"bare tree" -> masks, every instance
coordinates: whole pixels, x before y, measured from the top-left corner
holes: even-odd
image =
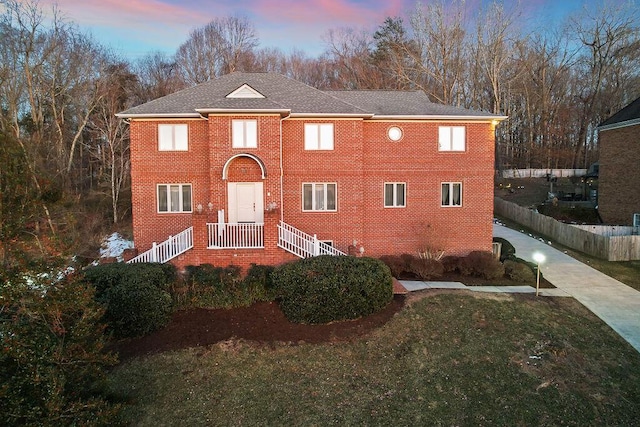
[[[120,196],[125,185],[129,180],[130,167],[129,148],[129,127],[124,121],[117,118],[115,114],[129,107],[136,91],[137,79],[135,75],[131,73],[126,63],[112,64],[106,71],[104,77],[97,82],[97,89],[104,94],[91,117],[90,128],[92,132],[92,138],[87,146],[93,158],[98,164],[98,176],[101,183],[106,183],[111,201],[113,223],[117,223],[119,219],[119,206]]]
[[[373,43],[372,36],[365,30],[350,28],[330,29],[323,37],[327,47],[324,56],[324,60],[328,61],[331,70],[327,77],[328,87],[335,89],[371,89],[381,87],[382,80],[380,70],[371,63],[370,59]]]
[[[180,46],[176,54],[176,61],[185,82],[189,85],[193,85],[208,81],[216,77],[238,70],[243,57],[251,54],[253,50],[259,43],[253,26],[246,18],[236,17],[228,17],[226,18],[216,18],[208,24],[191,32],[189,39]]]
[[[154,52],[147,55],[134,64],[135,71],[138,79],[137,102],[141,103],[173,93],[186,87],[186,83],[183,79],[175,58],[169,57],[163,53],[159,52]]]
[[[572,167],[587,166],[588,151],[586,147],[594,145],[596,126],[610,111],[620,107],[620,101],[625,98],[617,94],[624,90],[626,81],[618,82],[619,78],[627,79],[623,68],[631,67],[637,70],[640,65],[638,51],[640,36],[639,17],[638,10],[630,3],[615,5],[604,2],[595,10],[585,10],[584,14],[572,19],[577,39],[584,49],[580,57],[575,93],[581,105],[581,118],[578,138],[575,145]]]
[[[463,78],[465,74],[466,36],[464,17],[464,3],[456,1],[446,5],[443,0],[429,3],[425,8],[420,3],[411,17],[411,24],[413,31],[413,35],[417,48],[417,55],[414,59],[413,82],[434,100],[441,103],[453,105],[464,105],[465,101],[462,96]]]

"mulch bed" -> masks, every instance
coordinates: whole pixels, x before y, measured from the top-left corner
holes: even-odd
[[[182,310],[174,313],[170,322],[166,327],[143,337],[120,341],[109,348],[119,353],[120,360],[191,347],[206,346],[233,338],[243,339],[262,344],[272,345],[281,342],[296,344],[301,343],[321,343],[354,340],[383,325],[402,309],[405,303],[405,297],[397,287],[398,283],[394,281],[394,299],[385,309],[366,317],[355,320],[335,322],[321,325],[305,325],[293,323],[287,320],[276,302],[257,303],[251,306],[231,309],[194,309]],[[465,282],[468,286],[497,285],[519,285],[506,278],[495,280],[486,280],[453,274],[448,274],[437,281],[454,281]],[[552,284],[543,279],[540,288],[554,288]],[[416,280],[411,277],[405,277],[409,280]]]
[[[233,338],[238,338],[265,344],[272,344],[283,342],[295,344],[306,343],[321,343],[354,340],[365,335],[389,321],[404,306],[405,296],[395,295],[392,301],[383,310],[360,319],[317,325],[305,325],[293,323],[287,320],[276,302],[257,303],[251,306],[231,309],[196,309],[182,310],[175,313],[167,327],[143,337],[121,341],[114,344],[111,349],[118,352],[121,360],[168,351],[200,346],[206,346]]]

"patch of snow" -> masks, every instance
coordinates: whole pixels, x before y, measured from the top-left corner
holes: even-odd
[[[115,258],[119,261],[123,260],[122,256],[125,249],[130,249],[134,247],[133,241],[126,239],[117,232],[115,232],[110,235],[106,237],[102,242],[100,250],[100,258]]]

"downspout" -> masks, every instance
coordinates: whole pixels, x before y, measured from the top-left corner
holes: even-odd
[[[284,182],[283,175],[284,177],[283,160],[283,131],[282,133],[283,125],[282,127],[283,121],[290,117],[290,112],[286,117],[282,117],[280,121],[280,130],[279,134],[280,142],[279,140],[280,145],[279,149],[280,153],[279,152],[280,174],[280,221],[284,223],[284,208],[283,204],[284,196],[284,190],[283,186]]]

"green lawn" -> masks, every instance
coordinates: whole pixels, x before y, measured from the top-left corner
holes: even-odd
[[[318,345],[259,345],[231,340],[208,348],[197,348],[132,360],[116,368],[109,376],[110,389],[128,402],[125,412],[126,421],[135,425],[395,425],[529,426],[536,425],[637,425],[640,418],[640,355],[607,326],[573,299],[525,296],[504,296],[425,291],[409,296],[411,302],[386,325],[366,338],[355,342]]]

